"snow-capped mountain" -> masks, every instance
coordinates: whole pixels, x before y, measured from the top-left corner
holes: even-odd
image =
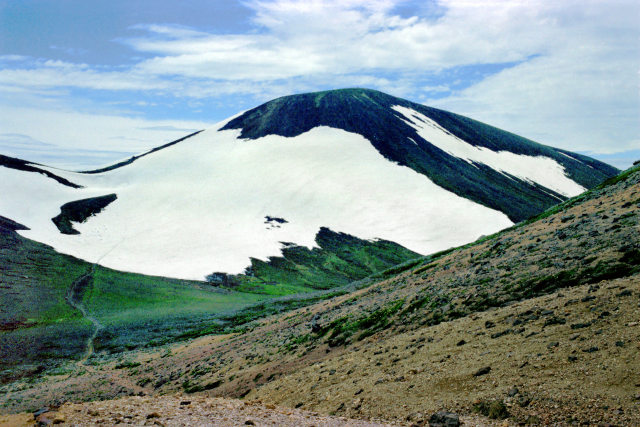
[[[241,273],[251,262],[251,258],[265,259],[281,255],[283,249],[293,245],[313,247],[320,229],[328,229],[365,239],[382,239],[394,242],[423,255],[462,244],[512,225],[592,186],[618,170],[588,157],[544,146],[467,118],[366,89],[349,89],[282,97],[192,135],[113,166],[90,172],[69,172],[1,156],[0,162],[0,214],[30,228],[19,233],[65,253],[115,269],[171,277],[201,279],[213,272]]]

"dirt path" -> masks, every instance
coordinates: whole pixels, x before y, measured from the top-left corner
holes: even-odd
[[[85,362],[90,358],[94,351],[94,340],[101,329],[103,329],[103,325],[93,316],[89,314],[83,302],[84,296],[87,290],[92,284],[95,265],[92,265],[88,272],[76,279],[72,284],[65,298],[68,304],[82,313],[84,317],[92,323],[94,327],[94,331],[87,341],[85,354],[79,362],[81,364]]]

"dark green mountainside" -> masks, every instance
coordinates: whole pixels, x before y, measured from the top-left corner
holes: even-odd
[[[422,256],[393,242],[385,240],[368,241],[343,233],[335,232],[323,226],[317,234],[315,240],[318,246],[311,249],[293,244],[286,244],[282,251],[282,256],[272,256],[267,261],[251,258],[251,264],[242,275],[228,276],[223,273],[215,273],[207,277],[211,281],[231,286],[257,286],[262,289],[285,284],[311,289],[332,289],[386,270],[399,264],[419,258]]]
[[[273,134],[289,137],[297,136],[318,126],[328,126],[363,135],[387,159],[409,167],[426,176],[438,185],[456,194],[507,214],[512,221],[518,222],[537,214],[566,198],[550,190],[514,177],[510,177],[496,171],[481,163],[470,164],[463,160],[450,155],[420,137],[414,128],[405,123],[401,115],[390,107],[397,105],[409,108],[421,113],[435,121],[454,135],[475,146],[485,147],[495,151],[509,151],[516,154],[550,157],[563,166],[571,179],[587,188],[592,188],[603,180],[618,173],[615,168],[588,157],[542,145],[516,135],[459,115],[408,101],[370,89],[345,89],[281,97],[248,111],[227,123],[222,129],[242,129],[241,138],[254,139]]]

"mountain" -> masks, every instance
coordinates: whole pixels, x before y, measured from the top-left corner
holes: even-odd
[[[314,277],[302,283],[344,283],[417,256],[463,244],[513,225],[593,186],[617,172],[614,168],[584,156],[545,146],[467,118],[366,89],[346,89],[279,98],[197,133],[111,166],[92,171],[72,172],[0,156],[0,214],[29,228],[18,232],[23,236],[52,246],[56,251],[115,269],[150,275],[200,280],[208,276],[221,281],[221,273],[237,276],[232,282],[246,287],[275,282],[284,277],[279,266],[286,266],[287,277]],[[322,242],[327,235],[354,237],[370,248],[358,252],[359,272],[345,271],[356,255],[335,248],[328,253]]]
[[[337,415],[336,425],[350,422],[349,418],[406,425],[427,425],[435,411],[455,412],[465,425],[640,425],[637,372],[640,368],[638,306],[640,285],[640,164],[526,221],[469,244],[399,265],[299,305],[292,304],[284,314],[264,309],[292,301],[282,297],[236,312],[236,328],[211,328],[181,342],[95,355],[86,363],[68,362],[49,374],[38,371],[25,373],[25,378],[0,386],[0,407],[3,412],[33,411],[48,405],[54,417],[72,424],[125,423],[142,424],[152,419],[164,424],[179,422],[197,424],[216,418],[221,410],[231,411],[226,418],[249,424],[287,423],[282,415],[300,415],[295,409],[314,412],[307,416]],[[323,424],[311,417],[301,425]],[[4,226],[11,231],[20,227],[13,221]],[[330,234],[320,239],[340,240]],[[242,400],[218,400],[215,396]]]

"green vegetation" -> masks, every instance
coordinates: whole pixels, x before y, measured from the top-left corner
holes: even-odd
[[[128,369],[137,367],[141,365],[141,363],[137,362],[126,361],[115,365],[114,369]]]
[[[182,384],[183,390],[187,393],[193,393],[205,391],[214,389],[220,386],[223,382],[223,380],[217,380],[204,384],[194,384],[187,380]]]
[[[431,269],[437,266],[439,264],[435,263],[431,263],[421,267],[413,271],[413,274],[419,274]]]
[[[640,165],[628,169],[617,175],[610,177],[597,186],[577,196],[567,200],[565,202],[555,205],[541,213],[526,220],[522,225],[527,225],[563,211],[565,211],[570,208],[579,204],[593,196],[593,192],[599,190],[612,186],[620,182],[623,182],[636,172],[640,171]]]
[[[424,263],[425,261],[425,257],[421,257],[416,259],[410,260],[387,269],[381,272],[373,274],[370,278],[379,279],[386,279],[398,275],[415,267]]]
[[[80,312],[69,305],[65,299],[74,282],[80,277],[88,276],[84,294],[75,296],[104,327],[95,341],[96,350],[118,351],[143,345],[161,344],[175,339],[191,329],[201,329],[217,322],[224,322],[219,317],[236,312],[270,296],[219,289],[203,283],[154,277],[116,271],[90,264],[72,257],[60,254],[47,246],[21,237],[13,230],[21,228],[19,224],[0,218],[0,285],[0,299],[13,302],[4,305],[0,318],[0,371],[4,371],[0,380],[7,381],[33,371],[39,365],[51,366],[70,358],[77,358],[84,353],[88,338],[95,328]]]
[[[315,336],[322,337],[330,332],[327,341],[329,345],[333,347],[345,344],[349,338],[357,332],[361,332],[356,339],[360,340],[372,335],[377,332],[386,328],[391,324],[391,318],[400,310],[404,303],[404,298],[387,304],[384,308],[378,309],[370,313],[353,320],[348,317],[338,318],[319,330]]]
[[[506,406],[503,401],[499,400],[495,400],[493,401],[481,401],[474,404],[474,410],[479,413],[491,419],[495,419],[499,420],[508,418],[510,415]]]
[[[596,283],[603,280],[611,280],[624,277],[627,277],[640,272],[640,263],[637,262],[640,258],[640,251],[632,248],[625,252],[618,262],[608,262],[600,261],[594,266],[580,269],[576,268],[568,270],[562,270],[554,274],[521,282],[513,290],[514,298],[530,298],[551,292],[557,289],[592,283]]]
[[[390,241],[381,240],[371,241],[363,240],[347,234],[335,232],[327,228],[322,227],[317,234],[315,239],[318,246],[311,249],[301,246],[289,245],[282,249],[282,257],[270,257],[267,262],[255,259],[244,275],[227,276],[222,273],[214,273],[210,277],[218,283],[237,290],[266,293],[272,295],[283,295],[339,287],[372,275],[379,278],[381,274],[391,274],[387,270],[394,271],[395,266],[404,262],[408,262],[407,268],[422,260],[416,261],[418,254]]]
[[[617,184],[626,180],[632,175],[636,172],[640,171],[640,163],[639,165],[635,165],[619,174],[611,177],[605,180],[595,188],[598,189],[602,189]]]
[[[94,342],[95,351],[115,353],[140,347],[156,346],[205,335],[243,331],[251,321],[347,293],[344,289],[329,290],[388,268],[408,259],[415,259],[417,254],[391,242],[383,241],[370,242],[322,228],[316,239],[321,248],[310,249],[292,246],[285,248],[282,257],[273,257],[267,262],[255,260],[247,275],[223,277],[223,283],[208,283],[149,276],[112,270],[57,253],[50,247],[23,238],[14,232],[22,226],[4,218],[0,228],[2,232],[0,262],[3,267],[0,280],[12,286],[0,289],[0,294],[16,295],[14,304],[2,314],[0,336],[2,369],[43,363],[48,365],[83,354],[88,338],[94,330],[92,323],[66,301],[70,289],[74,287],[75,293],[69,297],[82,306],[102,325]],[[115,194],[103,197],[73,202],[64,206],[58,223],[71,225],[70,221],[79,221],[115,198]],[[82,279],[81,287],[73,284]]]

